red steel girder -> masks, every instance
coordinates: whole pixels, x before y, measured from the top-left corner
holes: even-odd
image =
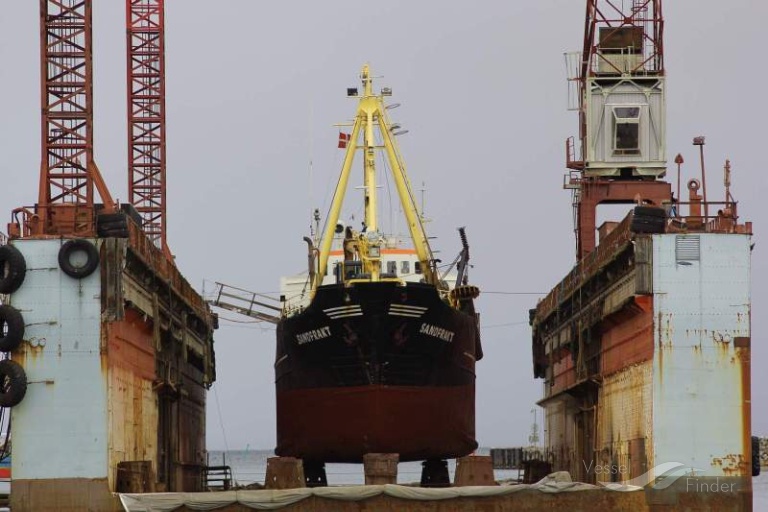
[[[166,170],[165,69],[164,0],[126,0],[128,64],[128,132],[129,200],[142,216],[144,232],[157,247],[166,248]]]
[[[78,235],[92,235],[95,229],[94,187],[104,203],[103,210],[108,213],[114,210],[114,202],[94,161],[93,148],[92,0],[40,0],[41,72],[41,109],[42,113],[41,162],[37,213],[41,222],[36,222],[35,234]]]
[[[585,100],[590,91],[589,79],[605,75],[656,76],[665,76],[663,35],[664,23],[662,8],[662,0],[586,0],[584,37],[578,76],[579,95],[580,131],[580,139],[584,148],[586,133],[586,119]],[[620,30],[625,28],[641,29],[642,37],[640,44],[642,58],[634,63],[635,69],[627,70],[620,69],[605,55],[601,53],[604,49],[600,45],[601,31],[605,30],[608,37],[614,31],[617,36]],[[584,162],[574,161],[575,168]],[[605,73],[606,69],[616,73]],[[603,73],[599,70],[603,63]]]
[[[82,0],[41,0],[42,155],[39,198],[40,214],[44,219],[48,217],[48,207],[58,204],[69,204],[93,207],[93,180],[88,169],[93,159],[93,131],[92,57],[91,2]]]
[[[663,48],[663,31],[664,23],[662,11],[662,0],[587,0],[581,76],[583,80],[594,74],[597,67],[596,61],[599,50],[599,32],[600,28],[618,29],[624,27],[635,27],[643,29],[643,58],[637,72],[651,72],[657,75],[664,75]]]

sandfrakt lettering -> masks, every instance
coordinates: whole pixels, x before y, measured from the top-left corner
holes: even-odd
[[[331,336],[331,331],[329,325],[321,328],[309,331],[296,335],[296,340],[299,345],[302,345],[314,341],[321,339],[327,338]]]
[[[455,333],[446,329],[425,323],[423,323],[420,329],[420,333],[440,339],[447,342],[452,342]]]

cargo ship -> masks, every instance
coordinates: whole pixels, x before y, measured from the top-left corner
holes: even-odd
[[[347,96],[360,98],[350,135],[341,134],[346,150],[343,166],[319,247],[309,236],[309,270],[303,277],[282,279],[283,309],[277,324],[276,383],[277,427],[276,455],[303,458],[305,468],[328,462],[361,462],[365,453],[396,453],[401,461],[445,459],[467,455],[475,449],[475,362],[482,357],[477,316],[473,303],[480,289],[467,283],[469,249],[464,231],[460,230],[463,245],[453,276],[439,273],[395,138],[398,129],[389,120],[383,97],[392,94],[388,87],[375,94],[369,69],[366,65],[361,72],[362,90],[350,88]],[[376,155],[383,151],[403,209],[413,247],[404,247],[397,238],[385,235],[377,220]],[[354,159],[359,151],[363,158],[364,219],[360,231],[344,225],[339,219]]]
[[[573,193],[577,264],[531,312],[533,372],[544,384],[545,441],[552,470],[566,470],[582,482],[627,482],[648,488],[650,503],[680,506],[718,502],[730,510],[751,510],[751,434],[750,373],[751,313],[750,280],[752,223],[741,220],[731,189],[731,165],[726,161],[718,200],[706,186],[704,137],[694,137],[693,145],[701,164],[701,173],[687,181],[686,201],[680,197],[682,156],[677,154],[677,194],[667,179],[665,96],[666,78],[663,55],[663,20],[660,0],[623,3],[621,8],[608,1],[588,0],[583,51],[568,56],[580,125],[580,145],[569,139],[566,144],[567,168],[565,187]],[[597,225],[597,206],[607,204],[629,204],[627,217]]]

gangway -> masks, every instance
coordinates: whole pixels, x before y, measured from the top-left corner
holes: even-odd
[[[263,321],[276,324],[280,321],[279,315],[282,310],[279,300],[267,295],[257,293],[221,283],[216,282],[213,298],[207,301],[213,306],[228,310]],[[271,301],[273,304],[263,302],[263,300]],[[277,312],[277,316],[271,312]]]

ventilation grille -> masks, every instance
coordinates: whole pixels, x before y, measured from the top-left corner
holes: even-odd
[[[700,235],[680,235],[676,237],[676,257],[677,261],[700,261]]]

